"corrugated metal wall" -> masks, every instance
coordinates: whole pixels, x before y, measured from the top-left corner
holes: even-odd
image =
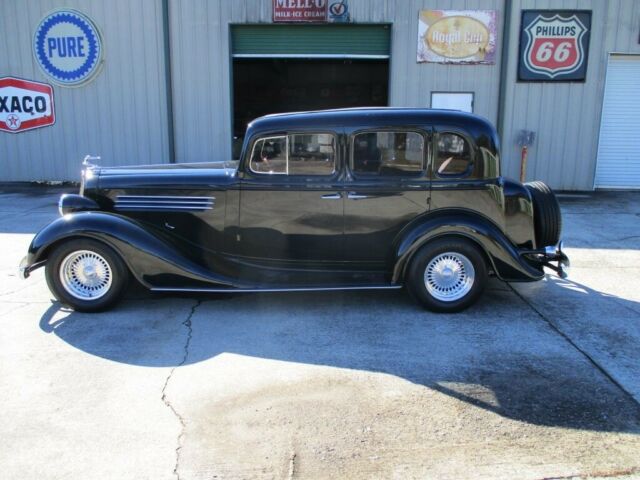
[[[87,153],[100,154],[104,165],[168,162],[168,145],[162,10],[160,1],[112,0],[108,1],[56,0],[3,0],[0,21],[0,43],[2,50],[0,57],[0,76],[14,76],[50,83],[34,60],[32,52],[32,39],[37,25],[46,14],[61,7],[75,9],[89,16],[100,30],[103,38],[104,60],[102,71],[88,84],[74,88],[54,86],[56,125],[16,134],[0,132],[0,181],[63,180],[79,180],[80,161]]]
[[[513,0],[513,19],[511,24],[506,87],[506,109],[502,144],[504,173],[513,177],[518,177],[520,151],[515,141],[521,129],[536,131],[536,141],[529,154],[527,179],[541,179],[547,181],[553,188],[565,190],[591,190],[593,186],[607,60],[609,52],[640,52],[638,41],[640,18],[640,2],[632,0]],[[517,83],[518,39],[520,24],[520,9],[575,9],[592,10],[592,25],[586,83]]]
[[[229,24],[254,23],[272,23],[272,0],[219,1],[195,0],[191,1],[170,0],[172,66],[176,140],[176,162],[196,162],[210,159],[221,160],[231,158],[231,106],[230,39]],[[392,23],[391,54],[390,105],[430,107],[430,91],[475,91],[475,112],[495,121],[497,115],[499,72],[499,54],[495,65],[461,66],[416,63],[416,53],[419,11],[427,8],[503,10],[503,0],[454,0],[431,2],[424,0],[350,0],[351,19],[357,23]],[[499,13],[498,33],[502,31],[502,19]],[[498,45],[502,40],[498,34]]]
[[[90,16],[102,31],[105,53],[104,68],[92,82],[79,88],[55,87],[57,125],[14,135],[0,132],[0,180],[77,179],[80,159],[87,153],[101,154],[105,164],[166,162],[170,160],[163,39],[162,4],[161,0],[113,0],[109,2],[72,0],[4,0],[0,25],[0,41],[4,47],[0,60],[0,76],[11,75],[47,82],[31,54],[33,30],[46,13],[62,6],[76,9]],[[543,179],[556,188],[586,190],[593,186],[607,57],[609,52],[640,53],[637,30],[640,19],[640,2],[633,0],[513,0],[507,68],[503,144],[503,171],[511,177],[519,174],[519,149],[515,142],[520,129],[536,131],[536,142],[530,150],[528,179]],[[354,23],[392,23],[390,105],[429,107],[431,91],[475,91],[475,112],[497,122],[501,50],[503,42],[504,0],[350,0],[349,5]],[[176,161],[185,162],[229,159],[231,155],[232,86],[229,24],[271,23],[272,0],[169,0],[171,59]],[[593,11],[588,71],[586,83],[520,83],[516,81],[520,19],[522,9],[588,9]],[[418,11],[429,9],[493,9],[498,11],[498,53],[495,65],[460,66],[416,63]]]

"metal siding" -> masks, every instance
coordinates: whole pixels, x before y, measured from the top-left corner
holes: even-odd
[[[596,187],[627,188],[625,187],[640,188],[640,125],[640,117],[638,113],[640,109],[640,56],[613,56],[609,59],[603,105],[603,110],[598,151],[598,159],[595,183]]]
[[[3,46],[3,53],[0,57],[0,76],[10,75],[48,83],[52,83],[41,71],[32,55],[32,39],[36,26],[47,13],[60,8],[72,8],[90,16],[102,34],[104,53],[102,69],[90,83],[79,87],[67,88],[54,85],[56,125],[16,134],[0,132],[0,181],[65,180],[79,180],[80,162],[87,153],[100,154],[104,165],[157,163],[168,161],[168,145],[161,1],[143,1],[113,0],[109,2],[72,0],[32,0],[28,2],[9,0],[3,2],[3,13],[0,22],[0,42]]]
[[[230,24],[272,23],[272,0],[219,1],[196,0],[190,1],[170,0],[171,36],[175,127],[176,133],[176,162],[191,162],[231,159],[231,140],[232,95],[230,65]],[[495,65],[466,66],[416,63],[416,53],[419,9],[482,9],[498,11],[498,46],[501,42],[503,0],[455,0],[432,2],[425,0],[349,0],[352,21],[356,23],[392,23],[389,98],[390,106],[430,106],[430,91],[473,91],[475,95],[474,111],[496,122],[497,112],[500,56],[498,51]]]
[[[536,131],[536,141],[529,151],[527,180],[539,179],[549,183],[553,188],[563,190],[591,190],[593,186],[607,57],[610,51],[639,53],[637,24],[640,19],[640,2],[632,0],[612,0],[605,2],[598,0],[514,0],[510,32],[509,59],[507,67],[505,116],[502,143],[503,173],[508,176],[519,177],[520,150],[516,143],[518,132],[523,129]],[[592,11],[592,23],[586,83],[537,83],[517,82],[517,70],[521,9],[576,9]]]
[[[276,25],[236,25],[231,28],[232,50],[233,55],[273,55],[316,55],[320,54],[329,55],[337,52],[341,54],[385,56],[389,56],[389,40],[390,28],[386,25],[338,24],[326,24],[304,25],[278,24]]]

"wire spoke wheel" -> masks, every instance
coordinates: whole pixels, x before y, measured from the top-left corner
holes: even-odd
[[[113,275],[111,266],[104,257],[94,251],[88,250],[77,250],[67,255],[62,261],[60,265],[59,272],[60,281],[62,286],[69,295],[81,300],[95,300],[101,298],[109,292],[113,281]]]
[[[436,299],[445,302],[453,302],[462,298],[470,292],[474,284],[475,278],[475,270],[472,262],[464,255],[458,252],[445,252],[438,255],[429,261],[424,272],[424,281],[427,291]]]

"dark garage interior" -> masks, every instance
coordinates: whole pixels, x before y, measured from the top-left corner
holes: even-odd
[[[344,59],[235,58],[233,62],[234,136],[233,158],[238,158],[247,124],[256,117],[274,113],[348,107],[383,106],[388,105],[389,64],[387,59],[379,60]]]

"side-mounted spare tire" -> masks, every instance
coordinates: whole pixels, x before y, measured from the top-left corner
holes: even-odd
[[[556,197],[551,188],[541,181],[534,181],[525,184],[532,197],[534,216],[535,236],[537,248],[542,248],[546,246],[554,246],[559,242],[561,233],[562,223],[560,207]]]

